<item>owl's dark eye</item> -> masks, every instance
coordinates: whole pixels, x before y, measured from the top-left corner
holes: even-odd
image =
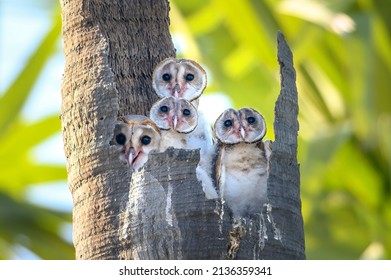
[[[251,124],[255,122],[255,118],[253,117],[248,117],[247,120],[249,124]]]
[[[168,112],[169,108],[166,106],[161,106],[160,108],[160,112],[161,111],[165,113]]]
[[[190,110],[188,109],[184,109],[183,111],[183,115],[188,116],[191,114]]]
[[[224,122],[224,126],[226,127],[228,127],[232,126],[232,120],[227,120]]]
[[[185,78],[186,78],[187,81],[191,81],[194,80],[194,75],[190,73],[188,74],[187,74]]]
[[[123,134],[121,133],[117,135],[116,138],[116,142],[120,145],[121,145],[125,144],[126,140],[126,136]]]
[[[167,73],[166,73],[162,75],[162,79],[165,81],[170,81],[171,77],[171,75]]]
[[[141,138],[141,142],[143,145],[147,145],[151,143],[151,138],[148,136],[144,136]]]

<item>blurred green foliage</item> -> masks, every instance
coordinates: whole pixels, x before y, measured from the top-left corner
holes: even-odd
[[[306,250],[308,259],[357,259],[362,258],[391,259],[391,92],[391,19],[388,15],[391,5],[390,0],[225,0],[171,0],[171,28],[174,39],[183,44],[178,50],[178,55],[195,59],[207,68],[210,77],[206,95],[221,91],[231,98],[235,107],[250,106],[262,112],[268,124],[268,138],[273,139],[274,104],[279,92],[279,69],[276,57],[276,37],[278,29],[283,32],[293,51],[299,92],[300,122],[298,158],[301,165],[301,182],[302,208],[305,226]],[[60,34],[60,22],[58,18],[52,28],[12,85],[0,97],[0,239],[0,259],[10,258],[15,245],[23,246],[44,259],[73,259],[73,247],[60,236],[61,224],[70,221],[70,213],[57,212],[28,202],[26,192],[29,185],[66,179],[65,167],[37,164],[31,156],[31,149],[60,130],[60,123],[57,115],[27,125],[20,117],[20,113],[43,67],[53,53]]]
[[[280,89],[276,45],[277,31],[281,29],[292,49],[297,76],[300,113],[299,149],[298,155],[301,166],[301,184],[302,208],[305,226],[306,250],[308,259],[328,259],[391,258],[391,53],[391,18],[387,13],[391,8],[391,2],[387,0],[245,0],[238,1],[227,0],[173,0],[171,21],[173,37],[186,36],[181,56],[194,57],[207,67],[212,77],[207,92],[225,92],[231,99],[235,107],[251,106],[263,113],[268,124],[268,137],[273,139],[274,104]]]
[[[64,223],[71,221],[71,214],[56,211],[31,203],[27,198],[27,191],[31,185],[66,180],[67,176],[65,167],[38,163],[32,156],[32,149],[55,134],[59,132],[61,124],[58,115],[48,117],[32,123],[27,123],[21,116],[21,112],[45,65],[56,51],[61,31],[61,18],[59,14],[52,27],[28,61],[18,76],[4,93],[0,93],[0,220],[0,259],[15,258],[15,252],[20,248],[25,248],[34,253],[37,257],[45,259],[74,259],[74,247],[61,237],[61,230]]]

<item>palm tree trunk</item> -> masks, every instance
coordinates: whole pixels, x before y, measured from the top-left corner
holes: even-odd
[[[241,221],[241,226],[233,225],[231,219],[219,201],[205,200],[201,186],[196,178],[195,169],[199,159],[199,152],[171,149],[165,152],[152,154],[142,172],[132,173],[119,162],[117,152],[109,145],[117,115],[134,114],[147,114],[151,105],[157,98],[151,87],[151,74],[155,65],[165,57],[176,56],[169,32],[168,1],[153,1],[63,0],[62,4],[64,49],[66,60],[62,90],[62,125],[64,145],[67,161],[68,181],[74,204],[73,217],[76,259],[305,259],[303,226],[301,214],[299,172],[296,156],[297,146],[297,93],[291,53],[282,35],[278,36],[278,57],[281,67],[282,89],[276,108],[275,131],[276,135],[271,162],[271,172],[268,184],[270,203],[264,207],[263,213]]]
[[[121,243],[119,239],[119,217],[129,192],[130,171],[118,162],[118,156],[110,145],[115,122],[118,115],[135,114],[146,114],[157,97],[153,92],[151,81],[151,73],[156,64],[166,57],[176,56],[168,29],[169,25],[169,6],[166,0],[147,1],[143,0],[122,1],[100,0],[62,0],[63,42],[66,62],[62,87],[62,132],[67,165],[69,187],[72,194],[74,206],[73,212],[74,242],[77,259],[118,259],[123,257]]]

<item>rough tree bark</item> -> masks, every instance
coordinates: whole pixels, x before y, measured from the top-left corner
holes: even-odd
[[[118,156],[109,143],[112,137],[115,122],[118,115],[135,114],[146,114],[157,97],[153,92],[151,81],[151,74],[156,64],[167,57],[176,55],[169,32],[169,8],[167,0],[116,0],[62,0],[63,36],[63,46],[66,61],[62,86],[62,132],[67,165],[69,187],[72,194],[74,206],[73,213],[73,238],[77,259],[120,259],[122,250],[118,235],[119,217],[122,205],[126,205],[126,201],[129,191],[130,171],[118,161]]]
[[[73,216],[74,238],[77,259],[299,259],[305,258],[303,225],[301,213],[299,171],[296,158],[298,125],[297,120],[298,106],[292,55],[282,35],[278,34],[278,58],[281,68],[281,92],[275,108],[275,127],[276,139],[273,145],[270,178],[268,184],[269,201],[261,214],[242,220],[240,226],[232,224],[229,211],[220,201],[206,200],[195,174],[195,168],[199,159],[199,152],[171,149],[164,153],[152,154],[144,169],[133,174],[119,162],[117,152],[109,145],[117,116],[133,113],[147,114],[151,105],[157,98],[151,87],[151,74],[155,65],[164,58],[176,55],[169,33],[168,2],[164,0],[155,1],[135,0],[130,1],[118,0],[62,0],[64,50],[66,61],[62,91],[62,125],[64,145],[67,160],[68,182],[74,204]]]

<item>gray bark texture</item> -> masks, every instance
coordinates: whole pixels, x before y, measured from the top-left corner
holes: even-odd
[[[299,166],[296,159],[298,126],[297,118],[298,108],[296,84],[291,52],[282,34],[278,33],[278,58],[281,68],[281,91],[275,107],[275,139],[271,161],[271,171],[268,183],[269,203],[264,206],[263,212],[239,221],[232,221],[230,211],[218,200],[206,200],[200,184],[197,180],[195,170],[199,160],[199,150],[170,149],[163,153],[153,153],[144,167],[138,172],[133,173],[119,161],[117,151],[110,145],[117,116],[129,114],[148,114],[151,104],[158,98],[153,91],[151,84],[152,71],[156,64],[167,57],[176,56],[169,32],[168,1],[122,0],[62,0],[64,54],[66,59],[62,89],[62,131],[68,171],[68,182],[74,204],[73,214],[74,242],[77,259],[305,259],[303,223],[301,214]]]
[[[62,109],[61,115],[64,149],[67,162],[68,182],[74,203],[73,216],[73,239],[76,252],[76,259],[121,259],[123,250],[118,234],[120,213],[126,204],[129,192],[130,170],[118,160],[118,154],[110,144],[117,116],[131,114],[147,114],[151,106],[158,98],[152,87],[152,72],[155,66],[166,57],[175,56],[175,52],[169,31],[169,6],[167,0],[61,0],[63,29],[62,33],[65,64],[62,86]]]

